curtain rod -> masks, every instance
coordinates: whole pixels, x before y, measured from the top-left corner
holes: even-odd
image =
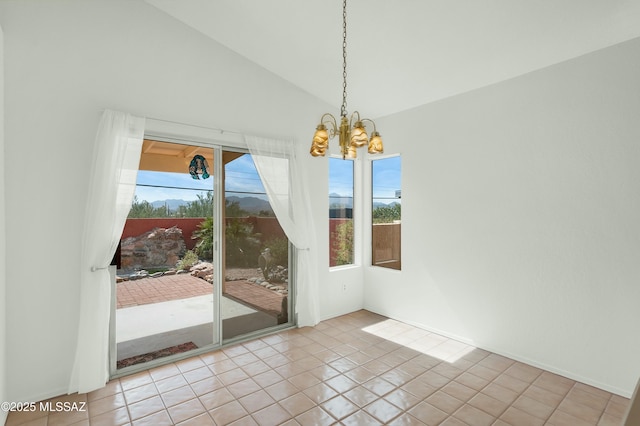
[[[163,122],[171,124],[175,124],[179,125],[192,127],[206,130],[210,130],[220,132],[220,134],[228,133],[243,136],[246,134],[240,132],[222,129],[218,128],[214,128],[200,125],[197,125],[175,121],[145,116],[146,119]]]
[[[218,132],[222,135],[226,134],[239,136],[241,139],[247,136],[254,137],[263,137],[265,136],[260,136],[250,133],[244,133],[237,131],[211,127],[204,126],[164,119],[143,115],[134,114],[126,111],[121,111],[142,117],[146,119],[168,124],[182,126],[186,126],[198,129]],[[99,112],[103,113],[108,110],[117,111],[108,108],[104,108]],[[281,140],[287,140],[294,141],[294,139],[288,138],[275,138]]]
[[[230,135],[234,135],[241,138],[242,141],[246,136],[252,137],[258,137],[270,139],[287,140],[292,142],[295,140],[291,138],[268,137],[256,135],[252,133],[245,133],[237,131],[223,129],[204,126],[163,119],[145,116],[146,119],[168,124],[172,125],[185,126],[208,131],[212,131],[219,132],[221,136],[225,134]]]
[[[220,132],[220,134],[225,134],[225,133],[238,135],[241,136],[246,136],[247,134],[236,131],[228,130],[217,128],[215,128],[187,123],[170,120],[157,118],[149,116],[140,115],[146,119],[151,120],[162,122],[170,124],[174,124],[182,126],[187,126],[195,128],[199,128],[204,130],[208,130]],[[102,113],[110,109],[106,108],[99,111]],[[137,115],[136,113],[131,115]]]

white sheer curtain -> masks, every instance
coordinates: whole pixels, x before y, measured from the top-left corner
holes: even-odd
[[[296,282],[296,299],[295,310],[298,326],[313,326],[319,322],[317,247],[315,241],[314,226],[308,193],[305,189],[303,171],[296,159],[295,145],[291,142],[250,136],[245,136],[245,140],[262,181],[273,209],[279,222],[288,238],[297,249]]]
[[[93,155],[82,238],[80,266],[80,309],[76,351],[68,392],[88,392],[104,386],[109,377],[108,355],[109,351],[109,328],[111,287],[108,267],[114,254],[133,200],[144,132],[145,119],[125,113],[107,110],[103,113],[93,147]]]

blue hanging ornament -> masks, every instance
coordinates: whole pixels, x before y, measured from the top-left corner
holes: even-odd
[[[210,176],[208,172],[208,164],[205,158],[201,155],[195,155],[191,161],[189,167],[189,172],[193,179],[200,180],[199,174],[202,174],[202,178],[206,179]]]

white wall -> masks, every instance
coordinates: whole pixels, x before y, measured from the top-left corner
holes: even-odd
[[[403,271],[399,274],[379,268],[365,268],[364,308],[428,328],[629,397],[640,374],[640,260],[640,77],[640,39],[634,40],[485,88],[377,120],[387,146],[399,146],[403,156]]]
[[[37,400],[66,392],[74,351],[78,311],[79,275],[78,271],[80,232],[87,185],[90,142],[94,137],[101,110],[109,108],[155,118],[274,137],[295,138],[301,143],[300,161],[313,179],[310,183],[314,211],[321,211],[317,232],[318,240],[328,232],[326,159],[312,159],[308,154],[310,140],[320,115],[330,107],[142,2],[128,0],[92,1],[59,1],[0,2],[0,23],[5,30],[6,105],[6,177],[7,265],[12,265],[7,272],[7,345],[7,398],[11,400]],[[320,266],[320,283],[328,282],[328,269]],[[361,307],[362,294],[353,296]]]
[[[361,242],[364,232],[365,211],[367,205],[362,176],[365,168],[366,158],[366,150],[362,151],[354,161],[354,190],[353,209],[354,231],[354,263],[351,265],[334,267],[328,270],[329,274],[328,280],[322,283],[323,290],[320,294],[320,303],[324,308],[320,315],[323,320],[362,309],[363,305],[363,265],[366,261],[366,255],[369,251],[366,242]],[[322,235],[322,239],[319,244],[324,257],[319,263],[327,270],[329,263],[330,246],[328,225]],[[337,140],[332,140],[330,146],[333,156],[341,156]],[[325,196],[326,204],[321,211],[329,211],[329,198]],[[327,177],[327,185],[324,193],[329,194]]]
[[[5,315],[6,309],[6,264],[5,260],[6,252],[5,240],[6,236],[5,227],[5,186],[4,169],[5,171],[4,156],[5,145],[4,138],[4,40],[2,28],[0,26],[0,164],[2,164],[2,171],[0,171],[0,402],[6,401],[6,319]],[[0,424],[4,424],[6,418],[8,413],[0,410]]]

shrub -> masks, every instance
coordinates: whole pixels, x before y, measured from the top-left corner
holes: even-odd
[[[225,253],[227,266],[238,267],[257,267],[258,257],[260,253],[260,241],[253,232],[253,225],[244,221],[233,218],[228,221],[225,230]],[[214,223],[212,217],[207,217],[204,221],[200,223],[197,230],[193,233],[192,238],[198,240],[193,251],[202,259],[213,260],[213,227]]]
[[[184,257],[177,263],[176,268],[179,270],[188,270],[199,260],[197,255],[194,251],[190,250],[188,250],[187,252],[186,250]]]
[[[332,249],[335,256],[337,266],[341,265],[352,264],[353,262],[353,251],[354,245],[353,238],[354,234],[353,225],[353,221],[349,220],[336,226],[336,230],[332,236],[333,244]]]
[[[401,220],[401,204],[396,203],[386,206],[380,206],[375,208],[372,212],[372,217],[373,223],[392,223],[396,220]]]
[[[228,220],[225,232],[225,237],[226,241],[225,250],[226,262],[227,266],[240,267],[258,267],[258,257],[260,253],[260,242],[253,232],[253,225],[249,223],[236,219]]]
[[[199,239],[194,248],[195,252],[200,258],[209,260],[213,259],[213,217],[207,217],[204,221],[199,224],[197,230],[193,232],[192,239]]]
[[[288,253],[289,243],[286,238],[273,238],[264,243],[264,248],[269,248],[273,265],[288,267]]]

